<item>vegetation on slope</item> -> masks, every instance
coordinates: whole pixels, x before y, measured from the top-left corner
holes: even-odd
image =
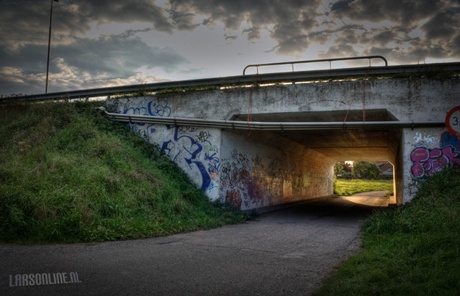
[[[140,238],[166,235],[174,233],[214,227],[230,223],[238,223],[246,220],[242,213],[221,204],[212,204],[202,192],[194,186],[180,169],[160,153],[157,147],[147,144],[124,125],[107,121],[97,112],[94,104],[82,103],[45,103],[33,104],[0,106],[0,221],[0,240],[8,242],[32,243],[41,242],[80,242]]]
[[[376,213],[365,223],[363,237],[363,250],[357,255],[342,264],[337,271],[315,295],[459,295],[460,287],[460,169],[450,169],[436,174],[420,184],[416,197],[410,202],[399,208],[382,210]]]

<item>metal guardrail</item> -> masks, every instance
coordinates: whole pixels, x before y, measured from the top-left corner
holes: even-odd
[[[412,122],[390,121],[347,122],[272,122],[236,121],[228,120],[206,119],[178,117],[166,117],[138,115],[114,113],[107,112],[102,106],[97,108],[109,119],[114,121],[130,123],[162,124],[178,126],[178,125],[224,129],[243,130],[272,131],[296,131],[319,130],[365,129],[391,129],[404,128],[437,127],[444,127],[446,122]]]
[[[433,72],[437,73],[442,72],[460,72],[460,63],[439,63],[437,64],[407,65],[396,66],[362,67],[327,70],[319,70],[292,72],[272,73],[253,75],[230,76],[221,78],[211,78],[191,80],[132,85],[61,92],[57,92],[53,93],[0,98],[0,104],[8,103],[46,101],[59,101],[79,99],[87,99],[91,98],[140,93],[152,93],[176,89],[185,91],[212,88],[247,86],[258,84],[285,83],[292,83],[327,80],[342,79],[360,78],[364,77],[368,78],[395,75],[408,75],[412,74]]]
[[[389,66],[387,60],[382,56],[377,56],[379,55],[376,56],[351,57],[336,58],[324,59],[309,60],[297,61],[283,62],[271,63],[257,64],[253,64],[246,66],[243,70],[243,75],[246,75],[246,70],[249,68],[255,67],[257,70],[257,74],[259,74],[259,67],[273,66],[286,65],[291,65],[292,71],[292,72],[296,71],[294,69],[294,65],[301,64],[314,63],[329,62],[329,70],[332,70],[332,62],[337,61],[358,60],[367,59],[370,67],[372,59],[381,59],[385,62],[385,66]]]

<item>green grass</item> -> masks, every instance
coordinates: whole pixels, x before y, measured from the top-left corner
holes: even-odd
[[[193,185],[183,172],[159,152],[158,147],[148,144],[129,130],[127,126],[106,120],[95,109],[95,104],[46,103],[38,104],[0,106],[0,221],[0,240],[6,242],[27,243],[82,242],[142,238],[215,227],[231,223],[239,223],[247,219],[244,215],[228,206],[210,203],[205,195]]]
[[[363,248],[361,252],[342,264],[334,274],[315,295],[460,295],[460,171],[452,169],[437,174],[420,184],[416,197],[410,202],[399,208],[381,210],[366,221],[363,231]]]
[[[346,180],[336,179],[334,185],[334,193],[341,196],[349,196],[357,193],[373,191],[388,191],[393,192],[393,180],[364,180],[358,179]]]

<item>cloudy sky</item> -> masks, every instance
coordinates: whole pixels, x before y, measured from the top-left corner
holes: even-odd
[[[148,83],[169,80],[179,80],[240,75],[247,64],[369,55],[384,55],[391,65],[460,61],[460,0],[204,0],[60,0],[53,3],[53,13],[49,85],[48,92],[84,89],[107,86]],[[0,95],[45,93],[45,84],[51,0],[0,0]]]

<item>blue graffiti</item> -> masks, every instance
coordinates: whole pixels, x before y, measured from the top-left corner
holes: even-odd
[[[441,134],[440,145],[442,147],[446,147],[451,146],[460,150],[459,139],[460,138],[455,135],[451,134],[447,132],[443,132],[445,133]]]
[[[220,161],[218,157],[216,155],[218,154],[216,153],[209,155],[209,153],[205,153],[205,159],[208,163],[208,171],[211,173],[219,174]]]
[[[211,179],[210,175],[201,161],[197,160],[198,155],[203,151],[203,147],[198,141],[191,137],[186,135],[179,136],[179,129],[176,125],[173,139],[168,141],[163,142],[161,149],[167,155],[175,162],[177,163],[180,156],[191,168],[194,164],[198,169],[202,178],[202,183],[201,190],[204,191],[208,188],[211,183]],[[167,126],[168,129],[173,128],[172,126]]]
[[[171,110],[167,103],[162,103],[157,100],[152,100],[147,103],[147,106],[134,107],[126,108],[123,113],[126,114],[132,114],[139,115],[150,116],[169,117],[171,113]]]
[[[208,191],[209,193],[213,191],[217,186],[213,183],[211,183],[208,189]]]
[[[155,101],[150,101],[148,104],[148,114],[151,116],[170,117],[171,110],[167,104],[168,103],[163,104],[163,105],[159,103],[161,102]]]
[[[146,107],[129,107],[131,108],[126,108],[123,112],[123,114],[143,115],[145,116],[148,115],[148,111]]]

